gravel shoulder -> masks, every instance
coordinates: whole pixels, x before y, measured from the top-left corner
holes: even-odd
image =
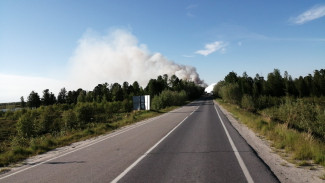
[[[239,133],[256,152],[261,159],[266,163],[278,178],[281,182],[286,183],[308,182],[317,183],[324,183],[325,180],[318,178],[325,174],[324,168],[317,165],[313,166],[313,170],[310,170],[310,167],[299,167],[296,165],[289,162],[276,153],[274,148],[271,147],[271,143],[267,140],[260,137],[245,125],[243,124],[233,117],[234,116],[215,101],[214,102],[218,105],[222,111],[227,117],[231,123],[234,127]]]

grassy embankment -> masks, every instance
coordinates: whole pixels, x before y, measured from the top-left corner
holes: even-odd
[[[277,115],[264,115],[270,113],[270,111],[281,113],[282,108],[274,109],[268,108],[268,109],[254,113],[248,111],[241,108],[237,105],[231,104],[225,102],[221,99],[217,99],[217,102],[223,106],[227,110],[233,114],[235,118],[239,119],[243,123],[251,129],[260,135],[271,141],[273,147],[283,156],[288,160],[293,163],[297,164],[299,166],[309,166],[315,163],[320,165],[325,166],[325,142],[323,141],[323,137],[317,136],[314,135],[313,131],[304,131],[291,125],[290,124],[290,120],[296,118],[299,113],[289,116],[290,111],[284,111],[286,112],[285,116],[291,118],[284,121],[280,121],[276,118],[273,117]],[[324,129],[323,129],[325,121],[318,119],[320,123],[316,129],[318,130],[321,129],[320,133],[324,133]],[[298,123],[300,121],[295,121]]]
[[[27,138],[23,139],[19,138],[19,140],[15,137],[17,136],[16,127],[17,120],[6,119],[5,117],[0,117],[0,169],[0,173],[7,171],[7,168],[1,168],[10,164],[18,162],[27,158],[34,155],[41,154],[48,151],[53,149],[71,144],[71,143],[83,140],[100,135],[108,133],[114,130],[127,125],[157,116],[177,108],[178,107],[173,106],[157,111],[135,111],[128,113],[122,113],[114,115],[109,122],[99,123],[89,123],[85,128],[81,129],[74,129],[65,131],[61,131],[55,134],[49,133],[44,135],[31,138]]]

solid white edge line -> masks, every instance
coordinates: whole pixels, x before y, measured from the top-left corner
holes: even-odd
[[[238,151],[229,133],[224,124],[223,120],[222,120],[218,111],[216,107],[217,106],[214,106],[219,118],[224,129],[230,143],[236,157],[243,172],[245,176],[248,183],[254,183],[254,182],[247,168]]]
[[[67,155],[72,153],[83,149],[96,144],[103,141],[111,138],[136,128],[151,122],[164,116],[168,114],[168,113],[175,112],[183,108],[185,106],[183,106],[179,108],[171,111],[162,115],[145,120],[141,122],[138,122],[129,127],[127,127],[124,129],[119,129],[122,131],[114,133],[113,131],[113,134],[108,134],[108,136],[103,138],[103,139],[93,142],[87,145],[68,152],[52,158],[47,160],[23,169],[17,171],[2,177],[0,177],[0,180],[10,177],[14,175],[25,171],[31,169],[48,162],[53,160]]]
[[[176,129],[191,115],[200,107],[197,107],[194,111],[187,116],[176,126],[168,133],[154,145],[149,149],[142,155],[133,163],[127,168],[119,175],[113,180],[112,179],[111,183],[116,183],[120,180],[131,170],[143,159],[155,148],[164,140]]]

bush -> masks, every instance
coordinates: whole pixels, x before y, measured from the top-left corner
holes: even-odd
[[[186,93],[185,91],[177,92],[176,91],[164,90],[159,96],[155,96],[152,100],[152,101],[151,105],[152,109],[157,110],[165,108],[169,106],[179,106],[185,104],[187,98]]]
[[[287,100],[287,102],[283,104],[278,107],[274,107],[266,109],[261,112],[269,116],[273,119],[278,120],[284,123],[287,123],[289,127],[302,131],[309,132],[325,140],[325,115],[324,111],[320,106],[310,103],[308,103],[301,99],[296,100],[298,101]]]
[[[240,104],[242,95],[241,91],[238,84],[236,83],[229,83],[221,88],[220,92],[222,99],[223,99],[228,102],[234,104]]]
[[[12,138],[10,143],[11,147],[11,148],[22,147],[27,147],[29,145],[29,141],[28,138],[21,136],[16,136]]]
[[[283,98],[268,96],[259,96],[255,101],[255,105],[257,109],[261,110],[267,108],[269,108],[274,106],[278,106],[285,102],[285,99]]]
[[[161,97],[157,96],[155,96],[152,100],[151,104],[151,108],[154,110],[158,110],[163,108],[163,102]]]
[[[35,135],[36,133],[35,123],[37,115],[34,111],[29,111],[20,117],[16,125],[17,131],[19,137],[31,137]]]
[[[76,113],[77,120],[79,121],[81,125],[91,122],[94,118],[94,114],[95,110],[93,105],[91,104],[93,103],[78,103],[78,104],[75,109]]]
[[[5,119],[11,119],[12,121],[14,113],[12,110],[7,110],[4,114]]]
[[[124,112],[128,112],[132,111],[133,105],[131,104],[133,103],[128,100],[126,98],[124,101],[123,99],[122,106],[122,111]]]
[[[42,106],[42,107],[38,109],[40,113],[39,120],[38,118],[37,125],[37,133],[39,134],[43,134],[52,132],[56,132],[60,131],[61,126],[60,121],[61,121],[60,117],[60,113],[57,108],[56,108],[53,106]]]
[[[65,111],[64,111],[62,115],[62,119],[64,124],[64,127],[67,129],[75,129],[80,126],[80,125],[77,120],[77,117],[74,111],[70,109],[71,110]]]
[[[60,111],[66,111],[70,109],[73,109],[74,106],[69,104],[57,104],[58,107]]]
[[[253,97],[249,95],[247,95],[245,94],[242,98],[241,102],[241,106],[242,108],[247,110],[251,112],[255,112],[256,110],[255,105],[253,99]]]
[[[109,110],[113,113],[119,113],[121,111],[122,107],[122,103],[119,101],[114,101],[116,102],[111,102],[109,106]]]
[[[219,98],[223,97],[222,96],[221,91],[222,87],[226,84],[225,83],[224,81],[221,81],[219,82],[214,86],[213,91],[213,95]]]

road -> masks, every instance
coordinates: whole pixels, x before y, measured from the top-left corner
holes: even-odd
[[[59,154],[55,157],[35,164],[28,164],[17,170],[0,175],[0,182],[97,182],[196,182],[277,182],[279,181],[246,142],[230,124],[228,120],[210,98],[203,98],[183,107],[165,114],[159,117],[132,125],[107,135],[96,142],[64,154]]]

